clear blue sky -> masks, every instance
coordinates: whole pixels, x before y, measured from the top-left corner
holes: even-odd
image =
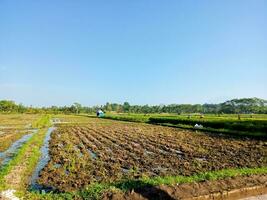
[[[215,1],[198,0],[99,0],[95,1],[85,0],[17,0],[0,0],[0,99],[10,99],[29,105],[69,105],[76,101],[86,105],[104,104],[106,102],[121,102],[128,101],[132,104],[207,103],[217,103],[231,98],[252,97],[267,98],[267,0],[231,0]]]

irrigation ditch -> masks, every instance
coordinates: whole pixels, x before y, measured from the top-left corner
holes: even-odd
[[[35,191],[43,190],[47,191],[47,189],[42,187],[37,184],[37,180],[40,172],[45,166],[48,162],[50,158],[49,155],[49,142],[51,133],[55,130],[54,124],[55,124],[53,120],[50,120],[50,116],[44,115],[35,122],[33,124],[31,127],[25,127],[29,133],[23,136],[12,144],[6,151],[0,153],[0,190],[3,192],[0,192],[0,199],[5,198],[9,199],[10,194],[14,195],[12,194],[19,192],[26,193],[29,189],[30,188]]]
[[[38,129],[34,129],[30,131],[33,132],[28,134],[27,134],[23,136],[12,144],[6,151],[2,152],[0,152],[0,169],[3,165],[4,166],[9,163],[10,160],[16,155],[18,151],[22,146],[24,144],[35,134],[38,132]]]
[[[52,127],[48,128],[48,130],[45,137],[43,145],[40,150],[41,151],[41,155],[37,165],[34,171],[30,181],[29,189],[33,191],[42,191],[48,192],[53,191],[56,189],[52,187],[47,187],[43,185],[38,184],[37,181],[40,173],[42,169],[46,166],[50,159],[49,150],[49,142],[51,138],[51,133],[56,129],[53,125]]]
[[[57,192],[57,189],[54,187],[41,184],[38,183],[38,180],[41,172],[46,166],[50,160],[49,147],[49,140],[50,142],[52,132],[56,130],[58,128],[54,125],[58,124],[67,123],[69,122],[63,122],[59,119],[57,118],[54,118],[50,119],[50,124],[53,126],[50,126],[47,130],[43,143],[42,147],[40,149],[41,154],[38,162],[34,170],[30,179],[30,181],[28,189],[30,191],[43,193],[56,192]]]

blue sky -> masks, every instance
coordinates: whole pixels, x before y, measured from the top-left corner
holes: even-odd
[[[250,97],[267,98],[267,0],[229,0],[219,1],[171,0],[167,1],[163,0],[100,0],[96,1],[84,0],[44,0],[38,1],[32,0],[18,1],[0,0],[0,99],[11,99],[25,104],[38,106],[47,105],[67,105],[77,102],[87,105],[103,104],[107,102],[121,102],[128,101],[132,104],[209,103],[216,103],[233,98]]]

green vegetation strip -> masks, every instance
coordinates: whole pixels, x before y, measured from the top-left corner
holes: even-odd
[[[108,114],[110,115],[105,115],[104,118],[107,119],[117,120],[122,121],[137,122],[141,122],[145,123],[149,121],[149,119],[150,115],[133,114],[123,115],[114,115]]]
[[[177,115],[175,116],[171,115],[167,116],[159,115],[155,115],[128,114],[128,115],[124,114],[120,115],[108,114],[104,118],[108,119],[124,121],[135,122],[139,122],[153,124],[168,126],[180,128],[190,129],[194,129],[194,124],[199,124],[203,125],[202,131],[206,131],[218,133],[222,133],[242,136],[261,137],[267,137],[267,118],[261,119],[238,119],[227,115],[222,117],[211,116],[203,118],[197,118],[195,117],[189,118],[183,115]]]
[[[154,123],[154,125],[157,125],[170,127],[186,129],[196,131],[205,131],[211,133],[225,134],[225,135],[241,137],[246,137],[260,138],[258,139],[262,138],[263,139],[267,137],[267,134],[266,134],[262,132],[256,132],[238,131],[232,130],[220,128],[221,129],[210,128],[206,128],[204,127],[200,129],[197,129],[192,126],[183,124],[178,124],[162,123]]]
[[[249,120],[251,119],[242,120],[227,118],[217,119],[219,118],[199,119],[191,119],[175,117],[150,117],[149,119],[149,123],[161,123],[180,124],[189,125],[193,126],[196,124],[200,124],[204,126],[205,127],[216,129],[223,129],[237,131],[258,132],[267,133],[267,120]]]
[[[43,116],[32,124],[32,128],[43,128],[47,127],[51,125],[50,118],[51,120],[51,115],[45,115]]]
[[[23,177],[20,177],[24,180],[31,174],[35,167],[39,159],[41,153],[40,150],[41,145],[42,146],[43,142],[47,129],[48,128],[42,128],[30,138],[28,142],[24,144],[23,145],[19,150],[17,154],[7,165],[3,166],[0,170],[0,191],[7,189],[8,189],[9,185],[6,184],[5,177],[11,172],[13,168],[21,163],[27,163],[27,166],[26,171],[23,172]],[[50,124],[50,116],[44,116],[35,123],[35,127],[48,127]],[[27,158],[25,157],[28,152],[31,155]],[[22,185],[22,190],[25,189]]]
[[[218,171],[206,172],[198,174],[191,176],[176,176],[156,177],[152,178],[146,177],[136,180],[125,180],[117,183],[107,184],[101,183],[97,183],[91,184],[87,187],[84,190],[70,193],[46,193],[32,192],[28,192],[26,197],[29,199],[73,199],[101,199],[103,193],[110,191],[126,192],[135,189],[148,186],[169,185],[187,183],[198,182],[210,180],[218,180],[232,177],[254,175],[267,174],[267,167],[262,167],[260,168],[246,168],[230,169],[226,169]]]

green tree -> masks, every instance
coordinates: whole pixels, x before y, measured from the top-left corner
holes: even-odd
[[[130,104],[128,102],[124,102],[123,107],[123,112],[129,112],[130,108]]]
[[[82,110],[82,105],[79,103],[75,102],[73,105],[75,109],[76,114],[79,114]]]

